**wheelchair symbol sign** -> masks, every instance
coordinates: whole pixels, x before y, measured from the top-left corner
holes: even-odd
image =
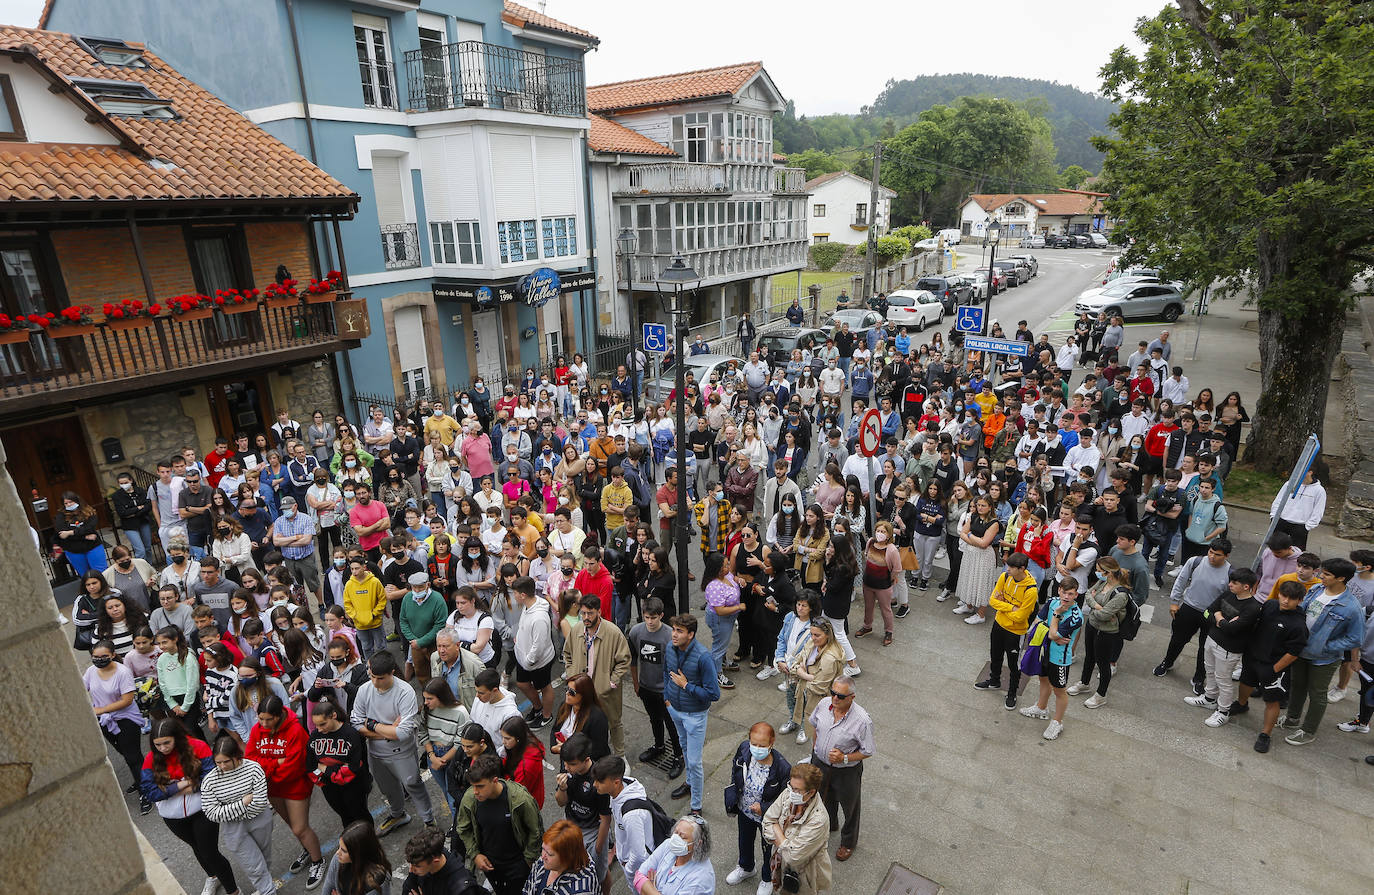
[[[659,323],[644,323],[642,336],[643,348],[646,351],[662,353],[668,351],[667,325]]]
[[[957,310],[956,323],[956,330],[960,332],[981,332],[984,316],[984,308],[979,306],[959,306]]]

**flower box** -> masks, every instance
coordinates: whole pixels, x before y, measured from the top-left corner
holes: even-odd
[[[269,296],[263,301],[267,308],[287,308],[294,307],[300,304],[300,296],[296,295],[286,295],[282,296]]]
[[[105,319],[105,324],[109,329],[120,331],[141,329],[145,329],[151,327],[153,322],[152,317],[142,316],[137,317],[109,318]]]
[[[15,344],[28,341],[32,330],[25,328],[20,328],[0,332],[0,345],[9,344]]]
[[[230,315],[239,314],[256,311],[258,307],[257,301],[252,302],[245,302],[236,304],[231,302],[227,302],[219,308],[224,314]]]
[[[83,323],[81,324],[69,324],[49,327],[48,334],[53,338],[73,338],[93,334],[98,329],[95,323]]]
[[[332,290],[321,292],[307,292],[305,295],[305,300],[307,304],[314,304],[332,302],[336,300],[338,293]]]
[[[194,308],[180,313],[173,313],[172,317],[177,320],[188,321],[201,320],[210,318],[214,312],[214,308]]]

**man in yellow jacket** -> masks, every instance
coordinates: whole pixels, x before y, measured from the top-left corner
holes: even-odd
[[[1006,560],[1007,570],[1000,575],[990,596],[989,605],[997,611],[990,633],[990,669],[988,678],[975,684],[975,690],[999,690],[1004,656],[1010,667],[1009,683],[1004,704],[1008,711],[1015,710],[1021,674],[1019,666],[1020,640],[1028,630],[1030,618],[1037,604],[1038,592],[1034,579],[1027,570],[1028,556],[1018,552],[1009,555]]]
[[[350,562],[351,575],[344,585],[343,608],[356,629],[359,649],[364,659],[385,648],[385,637],[383,627],[383,619],[387,604],[384,588],[379,579],[369,571],[365,559],[357,558]]]

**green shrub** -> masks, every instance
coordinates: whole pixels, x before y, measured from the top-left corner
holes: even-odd
[[[834,242],[824,242],[814,244],[810,247],[809,254],[812,262],[820,271],[830,271],[845,253],[846,248],[845,244]]]
[[[880,265],[887,265],[910,254],[912,247],[912,242],[902,236],[892,235],[879,237],[875,244],[876,262]]]
[[[908,225],[891,231],[891,235],[906,238],[913,246],[922,240],[930,238],[933,234],[929,228],[923,225]]]

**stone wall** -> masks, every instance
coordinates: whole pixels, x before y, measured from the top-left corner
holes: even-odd
[[[307,426],[315,409],[321,410],[327,420],[332,421],[334,413],[342,409],[351,416],[352,408],[342,408],[339,397],[333,355],[318,361],[308,362],[271,374],[270,387],[274,408],[286,408],[294,419]]]
[[[18,893],[100,892],[115,895],[154,895],[124,797],[108,759],[106,745],[99,732],[70,647],[70,629],[61,625],[48,583],[33,545],[27,521],[0,447],[0,567],[6,571],[0,586],[0,669],[4,669],[4,685],[0,689],[0,867],[4,868],[3,891]]]
[[[101,490],[113,489],[116,474],[134,465],[155,473],[157,463],[179,453],[187,444],[196,447],[201,456],[214,446],[214,432],[204,385],[195,385],[176,391],[169,391],[84,409],[79,412],[89,445],[90,454]],[[126,460],[113,465],[105,462],[99,442],[108,437],[120,438]]]
[[[1374,393],[1374,362],[1369,347],[1374,344],[1374,325],[1370,322],[1374,311],[1374,300],[1362,299],[1356,313],[1348,320],[1342,346],[1342,356],[1348,370],[1339,382],[1339,396],[1344,405],[1344,412],[1349,478],[1347,493],[1337,517],[1337,533],[1342,537],[1364,540],[1374,539],[1374,404],[1370,401]]]

